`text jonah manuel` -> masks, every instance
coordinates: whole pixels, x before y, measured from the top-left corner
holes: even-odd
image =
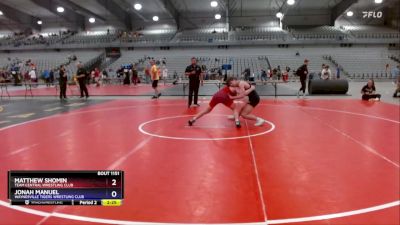
[[[15,195],[59,195],[59,194],[58,190],[15,190]]]

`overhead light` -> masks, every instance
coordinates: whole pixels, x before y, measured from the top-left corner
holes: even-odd
[[[159,17],[157,16],[153,16],[153,21],[158,21],[159,19]]]
[[[295,0],[287,0],[287,4],[290,5],[294,5],[295,4]]]
[[[95,23],[95,19],[96,18],[92,17],[90,18],[89,19],[90,24],[91,23]]]
[[[283,13],[282,12],[278,12],[276,15],[277,18],[282,19],[283,17]]]
[[[349,11],[345,14],[349,17],[352,17],[354,15],[353,11]]]
[[[142,5],[139,3],[138,3],[134,4],[134,6],[135,10],[139,10],[138,11],[142,9]]]
[[[62,7],[57,7],[57,12],[61,13],[64,12],[64,8]]]
[[[215,19],[217,20],[221,19],[221,14],[215,14]]]
[[[218,6],[218,2],[216,1],[211,1],[211,4],[210,2],[211,7],[215,8],[216,7]]]
[[[42,23],[42,20],[38,20],[37,23],[38,25],[42,25],[43,21]]]
[[[378,4],[382,3],[384,1],[382,0],[375,0],[375,3]]]
[[[4,12],[0,11],[0,15],[3,15],[3,13]]]

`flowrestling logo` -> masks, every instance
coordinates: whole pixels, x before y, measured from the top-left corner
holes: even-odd
[[[363,11],[362,14],[363,14],[363,18],[382,18],[383,16],[383,15],[382,11]]]

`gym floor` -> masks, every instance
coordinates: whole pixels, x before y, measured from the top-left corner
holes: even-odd
[[[105,96],[93,97],[86,101],[72,97],[66,102],[61,102],[53,96],[27,98],[21,97],[3,98],[0,104],[0,134],[2,142],[0,146],[0,224],[38,224],[42,225],[65,224],[137,224],[182,223],[309,224],[359,224],[400,225],[400,209],[400,154],[400,105],[398,99],[391,98],[392,83],[376,83],[383,97],[381,102],[364,102],[359,99],[359,84],[352,83],[350,89],[354,91],[345,96],[309,96],[305,99],[298,99],[293,96],[264,97],[253,113],[268,121],[263,127],[255,127],[251,121],[242,121],[242,129],[236,129],[232,121],[225,118],[232,112],[223,106],[217,106],[213,112],[201,119],[192,127],[187,127],[187,120],[208,104],[209,97],[201,97],[200,108],[187,109],[186,97],[163,97],[157,100],[150,100],[151,87],[143,85],[137,93],[145,97],[134,96],[123,97]],[[116,169],[125,171],[125,198],[121,207],[97,207],[61,206],[29,207],[9,206],[7,198],[7,170],[99,170]],[[10,93],[17,93],[21,91],[11,89]],[[299,84],[288,84],[293,89]]]

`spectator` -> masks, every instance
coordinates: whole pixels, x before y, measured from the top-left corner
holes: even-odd
[[[147,66],[146,67],[144,73],[145,73],[145,77],[146,83],[149,83],[150,81],[150,69],[149,65]]]
[[[336,78],[339,79],[340,79],[340,71],[341,71],[339,66],[337,66],[336,71]]]
[[[100,70],[97,68],[95,68],[94,73],[94,79],[97,87],[100,86]]]
[[[391,73],[392,76],[396,81],[399,75],[400,77],[400,65],[396,65],[398,66],[393,67]]]
[[[321,66],[321,70],[318,74],[319,78],[323,79],[322,78],[322,72],[325,68],[325,64],[322,64]]]
[[[277,73],[276,74],[278,78],[278,80],[281,80],[282,73],[280,69],[280,68],[279,64],[277,68]]]
[[[50,85],[50,75],[48,70],[44,70],[43,73],[43,77],[45,80],[46,86],[49,87]]]
[[[32,82],[36,82],[37,80],[36,72],[34,67],[30,70],[29,75],[29,77]]]
[[[51,69],[49,75],[50,82],[53,86],[54,82],[54,71],[55,70]]]
[[[108,78],[108,73],[106,69],[105,68],[102,72],[102,76],[104,76],[101,78],[106,79]]]
[[[303,97],[305,97],[306,85],[306,81],[308,73],[308,65],[309,61],[310,60],[306,59],[304,60],[304,64],[296,70],[296,75],[300,77],[301,87],[298,92],[297,95],[298,99],[300,97],[300,93],[302,90],[303,94]]]
[[[265,70],[263,68],[261,71],[261,81],[265,81],[266,83],[267,79],[267,74]]]
[[[400,95],[400,76],[397,76],[396,87],[396,89],[393,95],[393,97],[399,97]]]
[[[278,79],[277,78],[277,75],[278,71],[275,67],[272,71],[271,79],[272,78],[274,80]]]
[[[246,68],[243,73],[244,77],[244,80],[247,81],[249,80],[250,76],[250,68]]]
[[[164,65],[166,64],[164,64],[162,72],[162,77],[165,81],[168,77],[168,68]]]
[[[362,96],[362,100],[371,101],[379,101],[382,95],[374,93],[376,92],[376,90],[375,85],[373,80],[371,79],[369,79],[367,84],[362,88],[361,92]]]
[[[385,73],[389,73],[388,72],[390,66],[391,65],[387,64],[385,66]]]
[[[284,82],[287,82],[289,77],[289,71],[287,70],[286,69],[283,73],[282,77]]]
[[[330,70],[328,65],[325,65],[325,66],[321,72],[321,79],[326,80],[332,79],[331,78],[331,70]]]
[[[136,86],[138,82],[138,73],[136,69],[136,66],[133,66],[132,71],[132,83]]]
[[[159,69],[155,63],[154,59],[153,58],[150,62],[151,66],[151,71],[150,69],[152,84],[152,88],[153,88],[155,93],[152,99],[156,99],[160,97],[161,95],[161,94],[158,89],[159,74],[160,73]]]
[[[66,100],[67,98],[66,94],[67,86],[67,76],[64,65],[61,65],[61,66],[59,70],[59,76],[60,94],[60,100]]]

